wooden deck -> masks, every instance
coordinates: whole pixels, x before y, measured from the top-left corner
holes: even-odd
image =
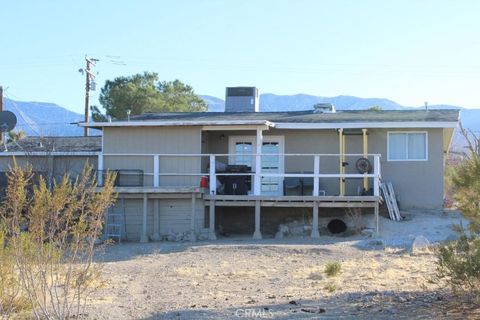
[[[209,195],[205,194],[203,197],[208,206],[210,201],[214,201],[216,206],[255,206],[256,202],[259,201],[261,206],[266,207],[314,207],[316,201],[319,207],[367,207],[374,208],[376,203],[380,202],[380,197],[376,196],[265,196],[243,195]]]

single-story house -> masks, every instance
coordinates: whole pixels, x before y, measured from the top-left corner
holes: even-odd
[[[401,209],[421,208],[426,209],[442,209],[444,194],[444,162],[460,115],[457,110],[347,111],[335,111],[331,105],[319,105],[315,110],[288,112],[258,112],[258,91],[254,88],[227,88],[226,112],[170,113],[149,113],[132,117],[128,120],[88,123],[78,125],[102,130],[101,151],[98,155],[99,182],[102,182],[104,170],[114,170],[118,173],[117,182],[118,202],[109,214],[112,219],[107,227],[107,235],[130,240],[156,240],[175,235],[186,235],[193,240],[204,234],[213,240],[219,233],[241,231],[253,232],[254,238],[261,238],[263,234],[275,232],[278,225],[290,215],[307,215],[311,220],[311,236],[319,236],[319,220],[335,208],[363,208],[366,213],[370,209],[378,217],[381,181],[392,182]]]

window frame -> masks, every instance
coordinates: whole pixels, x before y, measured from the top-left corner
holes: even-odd
[[[401,162],[412,161],[419,162],[417,161],[423,162],[428,161],[429,158],[428,153],[429,148],[428,145],[428,131],[388,131],[387,134],[387,161],[392,162]],[[408,134],[418,134],[420,133],[425,135],[425,158],[423,159],[412,159],[408,158],[408,150],[409,146],[408,141]],[[390,156],[390,135],[392,134],[407,134],[406,151],[406,158],[404,159],[391,159]]]

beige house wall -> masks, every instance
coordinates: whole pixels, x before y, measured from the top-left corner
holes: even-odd
[[[104,128],[103,152],[108,155],[104,156],[104,169],[136,169],[143,170],[145,175],[144,182],[145,186],[153,186],[153,176],[154,160],[152,155],[145,156],[141,154],[201,154],[201,127],[139,127],[117,128]],[[201,168],[201,157],[184,157],[166,156],[160,158],[159,162],[160,168],[160,173],[199,173]],[[160,181],[160,186],[198,186],[200,177],[161,176]],[[108,154],[140,154],[131,156],[113,156]]]

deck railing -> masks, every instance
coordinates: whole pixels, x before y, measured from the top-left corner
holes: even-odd
[[[373,181],[373,196],[380,196],[379,188],[381,176],[380,159],[380,154],[343,154],[270,154],[266,153],[260,154],[241,154],[242,157],[251,157],[252,163],[250,172],[218,172],[217,167],[217,160],[222,160],[226,166],[230,160],[240,155],[236,154],[117,154],[105,153],[98,156],[99,184],[103,183],[103,171],[110,170],[143,170],[144,177],[150,177],[152,182],[147,185],[153,187],[160,187],[162,180],[168,177],[198,178],[195,185],[199,186],[201,177],[208,177],[208,192],[212,195],[217,194],[217,178],[232,176],[250,176],[253,183],[249,194],[258,196],[262,194],[262,178],[301,178],[313,180],[313,189],[310,195],[317,196],[323,195],[320,189],[320,180],[325,179],[338,179],[340,185],[348,179],[362,179],[366,181]],[[367,173],[348,172],[344,169],[340,171],[340,167],[345,167],[346,159],[368,158],[372,166],[372,170]],[[279,172],[262,172],[262,166],[255,165],[262,162],[263,157],[278,157],[282,168]],[[284,171],[286,161],[291,158],[310,158],[310,161],[303,161],[309,165],[301,165],[301,170]],[[112,165],[110,159],[120,159],[127,163],[129,167],[119,167],[114,160]],[[176,169],[161,170],[162,160],[168,160],[169,166]],[[181,161],[174,159],[190,159],[188,168],[182,168]],[[333,159],[329,161],[328,169],[323,169],[322,165],[326,159]],[[140,159],[145,160],[143,166],[136,164]],[[350,171],[355,171],[354,165],[350,164]],[[336,167],[331,165],[336,162]]]

